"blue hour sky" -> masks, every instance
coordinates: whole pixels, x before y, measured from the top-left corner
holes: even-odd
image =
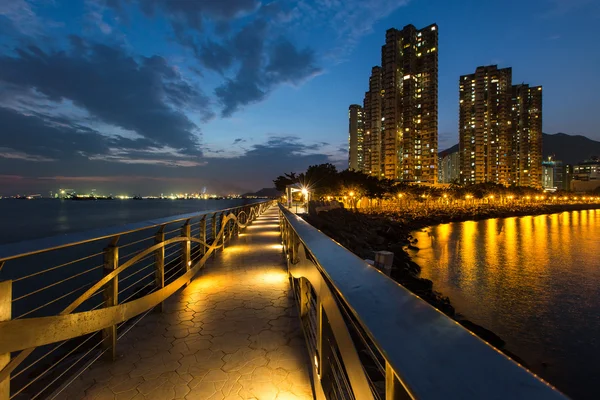
[[[308,165],[330,161],[340,168],[347,168],[347,108],[350,103],[362,103],[371,67],[378,64],[386,29],[412,24],[419,28],[435,22],[439,25],[439,150],[457,143],[458,78],[481,65],[495,64],[513,68],[513,82],[544,86],[544,132],[581,134],[600,141],[597,118],[600,54],[596,27],[600,20],[600,3],[594,0],[461,1],[435,0],[263,0],[97,0],[75,1],[45,0],[0,0],[0,195],[40,192],[66,187],[83,192],[93,189],[107,193],[155,193],[177,191],[241,192],[271,186],[271,179],[284,172],[304,170]]]

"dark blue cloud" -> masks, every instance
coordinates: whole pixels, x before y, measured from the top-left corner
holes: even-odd
[[[86,110],[94,117],[102,121],[134,132],[152,142],[158,147],[168,146],[190,154],[200,154],[198,128],[181,110],[187,107],[194,108],[208,117],[210,113],[206,96],[197,88],[185,80],[160,56],[134,58],[120,48],[94,43],[89,43],[78,37],[71,37],[72,47],[66,51],[45,51],[35,46],[15,49],[15,55],[0,55],[0,82],[20,87],[24,91],[35,90],[50,100],[56,102],[67,100]]]

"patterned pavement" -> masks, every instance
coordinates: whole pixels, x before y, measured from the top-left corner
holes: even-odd
[[[188,287],[174,295],[165,302],[163,313],[150,313],[117,343],[119,358],[114,362],[98,360],[59,395],[59,399],[185,399],[212,400],[255,399],[260,400],[283,399],[313,399],[307,354],[285,267],[285,262],[280,243],[277,207],[272,207],[214,257]]]

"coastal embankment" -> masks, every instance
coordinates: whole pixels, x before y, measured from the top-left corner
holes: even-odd
[[[434,289],[432,281],[420,277],[421,268],[411,258],[407,250],[418,250],[418,241],[412,236],[412,232],[431,226],[445,223],[496,218],[547,214],[592,209],[600,209],[600,204],[583,204],[579,203],[563,204],[554,204],[527,203],[523,204],[484,204],[460,206],[426,206],[383,210],[379,209],[362,210],[358,212],[342,209],[335,209],[304,217],[310,223],[363,259],[373,259],[375,251],[387,250],[395,254],[390,278],[395,280],[430,304],[457,321],[483,339],[520,363],[525,364],[521,359],[504,348],[504,340],[491,331],[464,318],[452,305],[450,299]]]

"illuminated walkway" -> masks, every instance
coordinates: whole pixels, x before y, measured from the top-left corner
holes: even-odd
[[[163,313],[150,313],[117,344],[119,359],[114,362],[99,360],[66,389],[58,398],[69,399],[196,399],[200,400],[235,399],[313,399],[308,372],[308,359],[285,267],[285,262],[280,243],[277,207],[272,207],[207,264],[203,273],[197,276],[186,289],[168,299]]]

